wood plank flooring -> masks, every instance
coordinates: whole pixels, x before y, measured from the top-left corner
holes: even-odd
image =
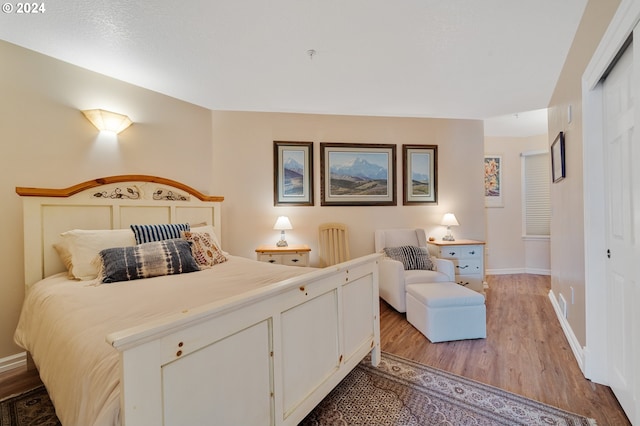
[[[381,338],[382,350],[519,394],[572,412],[596,419],[598,426],[618,426],[630,424],[609,388],[586,380],[580,371],[548,298],[550,279],[545,276],[519,274],[488,277],[490,287],[487,293],[487,339],[482,339],[432,344],[420,333],[407,322],[404,314],[400,314],[381,301]],[[36,372],[20,369],[0,374],[0,399],[35,387],[40,381]]]
[[[518,274],[489,276],[486,304],[487,308],[487,338],[452,342],[431,343],[418,331],[406,321],[406,316],[397,312],[385,302],[381,302],[381,346],[382,350],[530,398],[588,417],[596,419],[598,426],[613,425],[617,426],[630,424],[610,388],[587,381],[580,370],[548,297],[551,279],[547,276]]]

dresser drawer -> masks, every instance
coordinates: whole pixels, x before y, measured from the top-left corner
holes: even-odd
[[[287,254],[281,255],[282,264],[292,266],[309,266],[309,258],[308,253],[295,253],[293,254]]]
[[[454,263],[455,273],[457,275],[483,274],[483,263],[481,259],[466,259],[449,259]]]
[[[484,283],[483,279],[479,276],[474,276],[456,275],[456,283],[463,286],[480,293],[484,294]]]
[[[265,262],[277,264],[282,264],[282,255],[264,254],[259,254],[258,256],[258,260],[262,262]]]

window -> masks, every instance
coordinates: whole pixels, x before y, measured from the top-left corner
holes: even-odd
[[[522,162],[522,173],[523,221],[523,235],[526,237],[549,237],[550,233],[550,159],[548,151],[530,151],[521,154]]]

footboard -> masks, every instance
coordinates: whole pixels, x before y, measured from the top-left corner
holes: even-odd
[[[374,365],[379,361],[380,348],[379,337],[378,265],[379,255],[374,254],[322,269],[263,288],[232,299],[188,311],[162,321],[115,333],[107,337],[108,342],[121,352],[122,374],[122,420],[127,426],[148,425],[220,424],[229,425],[297,425],[370,351]]]

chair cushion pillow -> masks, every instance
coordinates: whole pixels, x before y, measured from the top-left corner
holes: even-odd
[[[397,247],[388,247],[384,248],[384,253],[389,257],[395,260],[402,262],[405,270],[434,270],[434,265],[430,258],[428,251],[426,247],[404,246]]]

